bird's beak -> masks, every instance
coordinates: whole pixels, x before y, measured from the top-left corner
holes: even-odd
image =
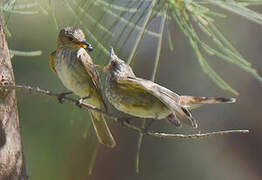
[[[102,69],[101,70],[105,71],[105,66],[100,65],[96,65],[94,66],[98,69]]]
[[[111,67],[111,63],[112,65],[111,61],[105,66],[101,66],[103,67],[99,69],[103,69],[104,72],[107,72]]]
[[[78,42],[77,45],[89,51],[92,51],[93,49],[93,48],[90,43],[89,43],[85,41],[80,41],[82,42]]]
[[[111,66],[111,61],[104,67],[103,71],[104,69],[105,72],[109,70]]]
[[[109,64],[105,66],[99,65],[95,65],[96,68],[104,71],[105,72],[109,70],[111,65],[111,63],[109,63]]]
[[[111,68],[112,62],[111,60],[106,66],[99,65],[95,65],[96,68],[99,69],[103,70],[105,73],[107,71]]]

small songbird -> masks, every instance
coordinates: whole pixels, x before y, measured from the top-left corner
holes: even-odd
[[[220,98],[206,97],[184,96],[180,96],[170,90],[151,81],[136,77],[132,70],[130,66],[116,56],[112,48],[111,51],[110,61],[107,66],[105,66],[103,70],[107,72],[106,79],[106,90],[105,94],[110,103],[118,110],[133,116],[141,118],[159,119],[166,119],[177,127],[182,126],[180,121],[195,128],[199,127],[198,126],[196,120],[192,116],[188,109],[198,107],[203,104],[227,103],[231,103],[235,102],[235,98]]]
[[[92,59],[87,52],[93,50],[90,44],[86,42],[85,36],[82,30],[77,28],[71,27],[67,27],[62,29],[61,28],[57,41],[57,47],[56,51],[52,52],[50,56],[50,66],[52,70],[56,73],[66,88],[73,92],[80,97],[83,102],[93,105],[98,108],[106,110],[106,104],[105,104],[102,96],[101,87],[99,80],[99,77]],[[109,147],[114,147],[116,144],[114,139],[107,125],[105,118],[103,114],[93,110],[90,110],[92,118],[93,125],[95,129],[99,142]]]

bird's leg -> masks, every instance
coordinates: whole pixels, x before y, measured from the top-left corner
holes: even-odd
[[[168,118],[166,118],[168,122],[172,124],[173,125],[174,125],[178,128],[180,128],[182,125],[180,121],[176,116],[174,113],[172,113],[168,116],[166,117]]]
[[[151,119],[147,122],[149,123],[146,123],[143,129],[144,133],[146,134],[147,133],[149,128],[155,121],[155,119]],[[156,119],[157,119],[157,118],[156,117]]]
[[[81,104],[82,104],[84,100],[91,98],[91,95],[84,97],[79,99],[75,104],[80,108],[82,107]]]
[[[130,124],[130,120],[134,119],[132,118],[134,117],[127,117],[125,118],[119,118],[118,120],[122,125],[125,121],[127,124]]]
[[[71,92],[62,92],[64,93],[60,93],[57,98],[59,102],[59,103],[63,104],[64,100],[64,98],[68,95],[73,93]]]

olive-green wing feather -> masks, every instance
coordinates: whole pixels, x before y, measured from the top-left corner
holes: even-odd
[[[100,108],[104,108],[106,110],[107,108],[105,103],[104,102],[102,95],[101,87],[98,74],[96,70],[96,68],[91,57],[87,54],[89,53],[81,53],[81,51],[78,55],[78,59],[82,64],[85,69],[89,75],[94,86],[97,96],[97,98],[101,98],[100,99],[101,104],[103,104],[103,107],[98,107]]]
[[[101,88],[100,82],[99,81],[99,77],[94,64],[92,58],[86,53],[79,53],[78,58],[82,64],[85,68],[91,78],[93,83],[96,88],[100,90]]]
[[[117,82],[120,84],[124,84],[134,86],[134,88],[144,89],[147,92],[155,96],[156,97],[168,107],[174,113],[185,122],[185,123],[194,127],[197,127],[197,124],[195,120],[187,109],[179,104],[180,98],[177,94],[164,87],[161,86],[151,81],[135,77],[120,77],[122,78],[118,78]]]
[[[92,117],[93,126],[94,126],[99,142],[107,146],[112,148],[116,146],[116,142],[115,142],[114,138],[109,129],[105,118],[103,114],[99,112],[91,110],[90,110]],[[78,59],[82,64],[89,75],[92,81],[96,95],[95,95],[99,102],[100,106],[100,107],[97,108],[102,108],[105,110],[107,109],[106,104],[105,104],[102,96],[101,87],[98,74],[91,58],[87,53],[83,53],[79,52]]]
[[[55,51],[51,53],[49,57],[49,64],[52,71],[56,73],[55,67],[54,58],[56,54],[56,51]]]

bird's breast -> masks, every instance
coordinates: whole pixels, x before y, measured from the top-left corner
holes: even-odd
[[[73,92],[77,95],[81,97],[85,97],[89,95],[90,89],[90,84],[91,78],[80,61],[78,60],[77,56],[79,52],[77,51],[73,51],[67,48],[67,49],[56,50],[55,63],[55,68],[58,75],[65,87]]]

